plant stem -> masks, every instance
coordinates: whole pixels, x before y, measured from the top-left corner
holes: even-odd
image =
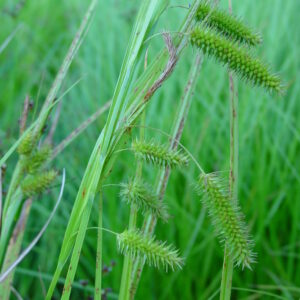
[[[234,82],[232,72],[229,72],[230,90],[230,166],[229,187],[233,202],[238,200],[238,99],[237,94],[235,90]],[[225,244],[225,249],[224,256],[222,276],[220,296],[220,300],[229,300],[231,296],[232,283],[233,271],[233,262],[232,258],[228,252],[228,248]],[[231,0],[229,0],[229,8],[230,14],[232,11]]]
[[[132,267],[133,263],[131,258],[127,255],[125,257],[122,274],[121,284],[119,296],[119,300],[125,300],[129,299],[129,294],[130,282]],[[134,229],[136,225],[137,213],[136,209],[132,204],[131,206],[130,213],[129,226],[129,230],[130,230]]]
[[[18,258],[22,243],[26,225],[31,206],[32,202],[32,199],[29,199],[24,203],[20,217],[16,225],[9,243],[7,250],[5,254],[5,258],[3,264],[2,271],[6,270],[10,265],[13,262]],[[11,290],[10,287],[12,283],[14,275],[14,271],[12,271],[7,277],[0,285],[0,289],[1,299],[5,300],[10,299],[10,294]]]
[[[125,257],[122,274],[121,285],[119,297],[119,300],[125,300],[129,299],[130,294],[131,276],[132,276],[133,262],[131,258],[127,255]],[[137,210],[134,205],[131,205],[130,212],[129,226],[129,230],[134,230],[136,226],[137,214]],[[145,110],[144,110],[141,116],[141,118],[140,139],[142,140],[144,139],[145,131]],[[140,158],[137,163],[136,174],[136,178],[138,179],[142,177],[142,170],[143,162]]]
[[[94,299],[97,300],[101,300],[101,296],[102,274],[102,225],[103,203],[103,199],[102,190],[100,190],[99,195],[98,219],[98,223],[97,242],[96,263],[95,286],[95,292]]]

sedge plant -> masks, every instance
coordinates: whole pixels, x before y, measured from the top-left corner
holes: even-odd
[[[269,66],[256,57],[249,49],[261,43],[261,36],[237,18],[212,6],[207,1],[197,0],[193,1],[180,28],[173,40],[168,32],[163,34],[165,47],[134,81],[135,75],[139,72],[138,65],[148,40],[148,36],[162,13],[170,2],[165,0],[142,1],[137,15],[111,102],[109,111],[105,125],[98,137],[90,157],[75,200],[66,230],[55,270],[45,298],[51,300],[62,273],[66,270],[67,274],[61,294],[61,299],[69,300],[88,226],[95,202],[98,197],[98,217],[94,298],[101,299],[102,287],[102,258],[105,247],[103,240],[103,230],[116,236],[117,249],[125,256],[120,286],[119,300],[134,299],[145,263],[158,268],[175,270],[183,268],[184,260],[175,247],[157,239],[154,234],[157,221],[169,222],[168,206],[164,203],[164,196],[171,169],[188,168],[189,163],[195,163],[199,171],[199,176],[195,181],[199,193],[217,234],[225,245],[226,250],[221,289],[221,299],[230,299],[232,265],[251,268],[255,258],[252,239],[240,207],[237,202],[237,155],[237,127],[234,119],[235,105],[232,106],[233,116],[231,127],[233,131],[231,138],[232,143],[230,184],[218,173],[206,173],[199,163],[180,141],[190,106],[202,59],[206,57],[211,57],[247,83],[265,88],[269,92],[281,93],[283,88],[280,78],[271,72]],[[1,160],[2,165],[17,148],[20,158],[12,177],[3,212],[3,226],[0,244],[0,262],[8,260],[5,258],[9,237],[15,225],[15,217],[23,217],[22,206],[25,216],[31,204],[31,199],[37,194],[44,192],[57,176],[57,171],[48,168],[48,162],[59,154],[62,149],[80,132],[87,127],[85,123],[53,151],[49,145],[39,145],[45,123],[52,109],[57,102],[55,98],[76,52],[96,4],[93,0],[50,92],[36,121],[23,132],[19,140]],[[153,130],[158,134],[162,134],[171,140],[169,144],[162,144],[146,138],[145,131],[149,129],[145,124],[146,117],[145,110],[152,97],[174,71],[183,51],[189,44],[196,48],[195,62],[191,69],[185,92],[179,105],[171,134],[167,134],[157,129]],[[103,187],[120,153],[128,143],[132,139],[130,150],[136,159],[135,177],[128,175],[128,180],[121,184],[120,198],[130,206],[130,215],[128,225],[120,234],[103,227],[103,214],[105,210],[103,203]],[[143,178],[143,163],[158,169],[156,185],[152,185]],[[140,127],[139,137],[133,138],[133,133],[135,127]],[[139,228],[137,218],[140,213],[143,217],[143,225]],[[28,199],[24,204],[23,197]]]

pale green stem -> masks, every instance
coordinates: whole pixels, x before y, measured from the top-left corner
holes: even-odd
[[[95,285],[95,289],[94,298],[96,300],[101,300],[102,276],[102,225],[103,205],[103,197],[102,192],[100,189],[99,196],[98,219],[97,241],[96,264]]]
[[[22,170],[21,166],[20,161],[19,161],[16,166],[13,173],[11,181],[9,187],[6,199],[5,200],[2,217],[2,225],[4,225],[6,220],[8,209],[12,203],[14,197],[13,197],[19,185],[20,179],[22,175]],[[4,228],[1,228],[0,253],[0,266],[2,266],[2,263],[4,258],[5,250],[7,246],[9,236],[9,232],[11,232],[12,228],[8,228],[8,233],[7,235],[3,234],[2,229]]]
[[[132,267],[133,263],[131,257],[130,259],[129,255],[125,255],[125,257],[122,274],[121,284],[119,296],[119,300],[125,300],[129,299],[129,294],[130,282]],[[132,205],[131,204],[130,215],[129,226],[129,230],[133,230],[134,229],[136,225],[137,213],[136,208]]]
[[[119,297],[119,300],[128,300],[130,296],[130,289],[132,272],[133,266],[133,262],[131,258],[127,255],[125,257],[122,274],[121,285]],[[137,210],[134,205],[131,205],[130,212],[129,226],[129,230],[134,230],[136,226],[137,214]],[[144,139],[145,131],[145,110],[144,110],[141,116],[140,138],[142,140]],[[142,177],[142,168],[143,164],[142,160],[138,160],[136,171],[136,178],[138,179]]]
[[[230,170],[229,185],[230,191],[233,201],[238,201],[238,99],[237,94],[235,90],[232,72],[229,72],[230,88]],[[234,263],[232,257],[228,252],[228,248],[225,244],[225,249],[224,256],[222,276],[220,296],[220,300],[229,300],[231,297],[232,282],[233,272],[233,267]],[[232,11],[231,0],[229,0],[229,6],[230,14]]]

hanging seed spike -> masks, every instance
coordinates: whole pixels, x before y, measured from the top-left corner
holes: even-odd
[[[228,193],[222,189],[222,184],[217,182],[217,176],[214,174],[202,174],[199,179],[199,184],[200,188],[204,193],[203,202],[208,209],[211,219],[216,231],[219,236],[221,241],[225,241],[229,248],[229,252],[232,256],[236,264],[242,265],[244,267],[249,267],[253,261],[254,263],[252,249],[254,244],[249,239],[248,235],[249,235],[240,210],[233,202]]]
[[[204,21],[209,27],[214,28],[222,34],[227,37],[237,42],[246,44],[251,46],[255,46],[261,43],[262,39],[261,35],[253,30],[242,22],[240,18],[238,18],[227,12],[212,7],[207,3],[201,3],[196,14],[196,19],[199,21]]]
[[[32,131],[28,131],[30,132],[26,133],[24,137],[20,143],[17,150],[20,155],[29,155],[33,150],[36,143],[36,140]]]
[[[157,217],[162,219],[165,223],[169,217],[167,210],[167,208],[164,204],[159,198],[157,194],[153,191],[152,187],[140,179],[135,179],[125,183],[121,184],[121,190],[120,195],[123,201],[129,204],[132,204],[139,210],[144,214],[149,213],[149,212]]]
[[[30,175],[25,178],[21,184],[21,188],[23,193],[26,197],[30,197],[43,192],[46,188],[47,189],[57,176],[57,172],[53,170],[49,170],[51,171],[46,171],[40,174],[34,175]]]
[[[132,143],[132,149],[137,156],[144,159],[146,162],[150,162],[159,166],[162,167],[168,166],[171,167],[187,165],[188,163],[188,157],[178,150],[173,150],[168,147],[164,145],[157,144],[153,141],[149,142],[141,141],[137,140]]]
[[[238,47],[238,45],[229,41],[217,33],[207,28],[203,28],[202,26],[198,26],[190,33],[190,38],[191,44],[196,46],[201,49],[205,49],[206,54],[215,58],[217,61],[225,64],[241,78],[248,82],[252,83],[254,85],[259,85],[272,92],[281,93],[282,91],[282,85],[278,76],[270,73],[269,68],[264,63],[250,55],[244,48]]]
[[[178,256],[178,252],[174,250],[173,246],[165,246],[165,243],[155,240],[154,237],[146,236],[138,230],[130,231],[125,230],[125,231],[117,236],[119,248],[120,252],[125,255],[130,255],[134,259],[137,257],[144,257],[149,265],[158,268],[162,266],[167,270],[168,267],[174,268],[176,266],[181,268],[183,264],[183,259]]]
[[[39,170],[48,159],[49,158],[50,158],[52,151],[51,147],[48,145],[46,145],[34,153],[30,156],[26,156],[23,160],[23,162],[22,162],[24,170],[31,174],[32,174]]]

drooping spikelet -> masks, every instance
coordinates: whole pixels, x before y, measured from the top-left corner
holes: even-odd
[[[199,179],[199,184],[200,190],[203,194],[203,203],[207,208],[216,230],[223,242],[224,240],[229,248],[230,255],[234,258],[236,265],[251,268],[251,265],[254,261],[254,255],[252,252],[253,243],[249,239],[248,230],[243,220],[243,216],[240,210],[233,201],[228,190],[224,186],[221,179],[215,174],[202,174]]]
[[[206,24],[210,27],[214,28],[221,33],[227,37],[231,39],[240,43],[244,43],[249,45],[254,46],[262,42],[262,38],[261,38],[260,34],[256,33],[237,18],[224,11],[217,9],[212,8],[209,4],[205,3],[201,3],[196,14],[196,18],[199,22],[204,20]]]
[[[128,231],[126,230],[122,233],[117,235],[117,239],[118,247],[120,252],[125,255],[129,255],[133,259],[140,257],[145,258],[146,262],[151,266],[158,268],[162,265],[167,271],[169,266],[173,270],[177,268],[181,269],[183,265],[183,259],[179,257],[178,252],[172,245],[168,245],[157,240],[153,237],[142,235],[144,234],[136,230],[132,231]]]
[[[148,142],[136,140],[132,144],[132,148],[134,152],[137,156],[142,158],[146,161],[151,163],[156,164],[162,167],[168,166],[171,167],[179,166],[183,166],[188,164],[188,157],[178,150],[171,150],[168,146],[157,144],[154,142]]]
[[[137,209],[142,211],[142,213],[150,213],[158,218],[160,218],[164,221],[167,221],[168,217],[167,208],[159,198],[157,194],[154,192],[150,186],[141,180],[134,179],[136,180],[131,180],[127,183],[121,184],[121,190],[120,194],[121,198],[129,204],[133,204]]]
[[[17,150],[19,154],[24,155],[28,155],[33,151],[36,141],[36,140],[32,131],[28,131],[30,132],[26,133],[24,137],[20,143]]]
[[[23,160],[23,164],[24,170],[26,170],[28,173],[32,174],[38,170],[47,160],[50,157],[51,153],[51,148],[49,145],[45,145],[40,149],[30,156],[28,156]]]
[[[27,176],[23,181],[21,184],[21,188],[23,193],[25,197],[30,197],[43,192],[46,188],[47,189],[56,177],[57,176],[57,172],[53,170],[49,170],[51,171],[46,171],[40,174],[32,175]]]
[[[279,77],[270,73],[269,68],[259,60],[248,53],[246,49],[240,47],[236,44],[229,41],[228,40],[212,30],[199,26],[194,28],[190,35],[191,43],[201,49],[204,53],[214,57],[218,61],[226,65],[242,78],[251,83],[265,87],[268,91],[275,91],[279,93],[282,91],[281,81]]]

